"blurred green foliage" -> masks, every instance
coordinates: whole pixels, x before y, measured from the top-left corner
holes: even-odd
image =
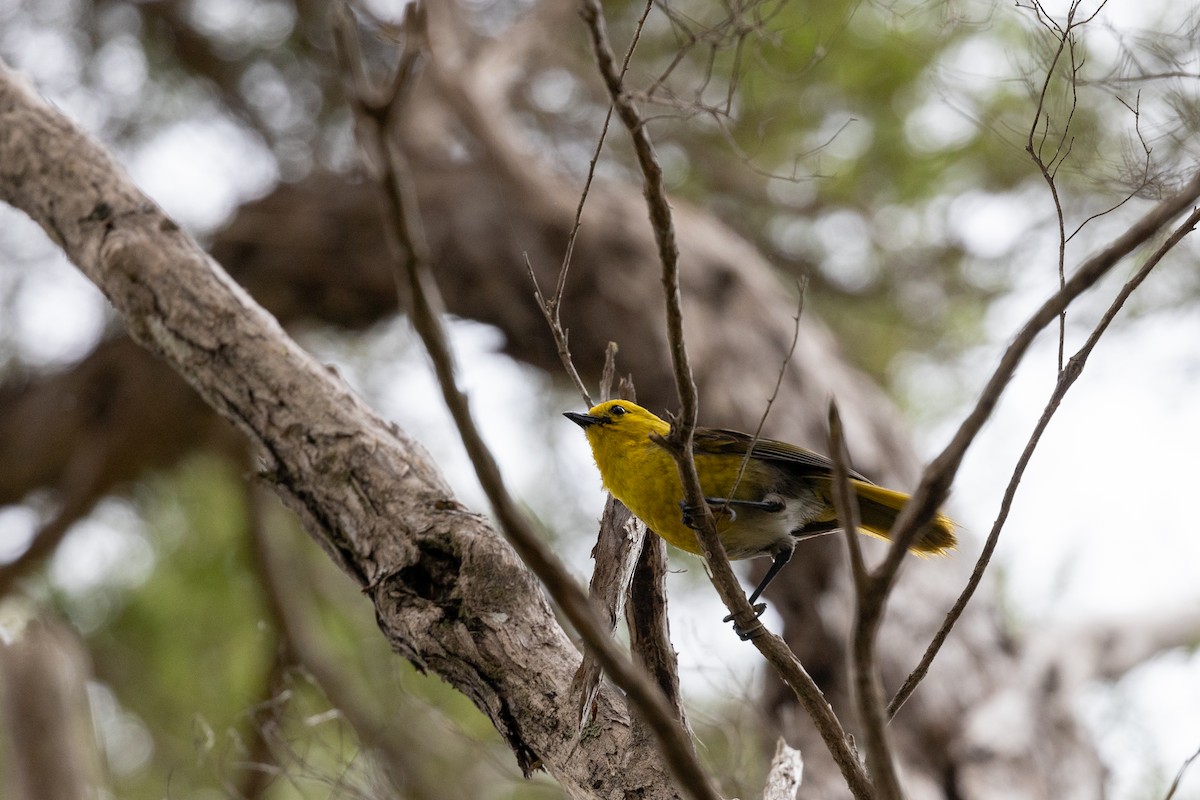
[[[357,738],[353,727],[329,702],[318,683],[281,646],[280,632],[264,597],[266,578],[252,553],[243,476],[224,459],[200,455],[139,491],[138,507],[155,563],[143,584],[118,588],[102,585],[85,594],[59,593],[60,608],[70,619],[104,592],[110,613],[85,636],[97,679],[116,700],[121,720],[97,713],[97,726],[108,748],[127,748],[126,753],[109,753],[111,788],[115,796],[193,798],[237,795],[255,769],[267,772],[270,798],[388,796],[391,792],[378,763]],[[489,721],[461,694],[394,656],[376,629],[371,605],[296,526],[292,517],[271,498],[266,533],[285,556],[287,583],[278,587],[281,597],[338,665],[359,696],[368,700],[374,724],[413,731],[408,767],[425,773],[409,776],[414,797],[560,797],[562,792],[544,777],[527,784]],[[432,794],[418,791],[457,773],[466,782]],[[145,758],[130,761],[131,746]]]

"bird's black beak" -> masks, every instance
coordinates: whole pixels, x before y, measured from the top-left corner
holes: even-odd
[[[600,425],[608,421],[605,418],[583,413],[573,412],[565,412],[563,415],[581,427],[585,429],[593,425]]]

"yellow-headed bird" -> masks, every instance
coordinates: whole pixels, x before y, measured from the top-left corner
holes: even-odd
[[[798,540],[838,530],[833,497],[831,460],[798,446],[723,429],[696,428],[693,441],[694,460],[704,498],[717,514],[717,531],[730,560],[770,555],[775,561],[748,599],[752,606],[789,559]],[[657,534],[675,547],[700,555],[699,543],[685,508],[681,514],[683,492],[674,458],[651,437],[668,435],[670,424],[630,401],[615,400],[596,405],[585,414],[569,412],[564,415],[584,429],[606,489]],[[877,486],[852,470],[849,481],[859,501],[861,531],[885,539],[909,495]],[[921,531],[910,551],[921,555],[942,554],[956,546],[953,521],[938,513]]]

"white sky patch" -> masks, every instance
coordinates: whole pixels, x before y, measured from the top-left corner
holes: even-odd
[[[23,553],[31,542],[38,528],[39,519],[37,514],[33,509],[23,505],[0,506],[0,564],[12,562]]]
[[[931,98],[911,112],[905,119],[904,124],[905,136],[912,149],[919,153],[936,153],[955,148],[968,142],[977,132],[976,124],[962,112],[941,99]]]
[[[946,85],[957,93],[969,94],[995,91],[996,84],[1013,78],[1012,54],[992,34],[986,33],[966,39],[946,51],[939,60],[938,69],[943,75]]]
[[[563,68],[554,68],[541,71],[534,76],[529,88],[530,97],[540,110],[550,113],[560,113],[565,111],[574,103],[578,101],[579,89],[578,81],[573,74]]]
[[[81,65],[81,50],[72,40],[72,35],[69,31],[37,26],[13,25],[0,34],[0,53],[4,53],[6,59],[20,70],[40,91],[44,92],[70,85],[76,81]]]
[[[60,254],[53,254],[34,271],[23,277],[21,289],[14,298],[12,322],[19,345],[18,351],[23,361],[35,365],[69,364],[84,356],[99,340],[103,332],[108,304],[97,288]]]
[[[135,510],[123,500],[111,498],[101,502],[91,515],[75,525],[56,551],[51,563],[50,577],[56,587],[70,595],[81,596],[107,585],[136,586],[146,579],[154,565],[154,551],[144,535],[144,523]]]
[[[960,195],[948,208],[948,225],[952,233],[960,238],[970,252],[981,259],[992,259],[1011,253],[1018,239],[1028,234],[1027,223],[1030,199],[1022,193],[1010,194],[998,194],[972,191]]]
[[[843,208],[827,213],[818,218],[813,228],[813,233],[824,249],[824,257],[820,265],[821,270],[836,284],[851,292],[858,291],[869,285],[876,277],[876,268],[870,257],[870,231],[868,223],[858,212]]]
[[[135,183],[177,221],[186,228],[203,231],[215,228],[245,199],[266,192],[277,178],[274,159],[257,139],[228,120],[219,118],[181,122],[166,127],[128,159],[127,166]]]

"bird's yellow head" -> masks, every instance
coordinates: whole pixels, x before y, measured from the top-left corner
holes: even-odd
[[[668,435],[670,428],[669,424],[641,406],[626,400],[611,400],[596,405],[585,414],[568,412],[563,415],[583,428],[599,464],[604,452],[610,448],[628,448],[633,442],[644,443],[650,440],[651,434]]]

